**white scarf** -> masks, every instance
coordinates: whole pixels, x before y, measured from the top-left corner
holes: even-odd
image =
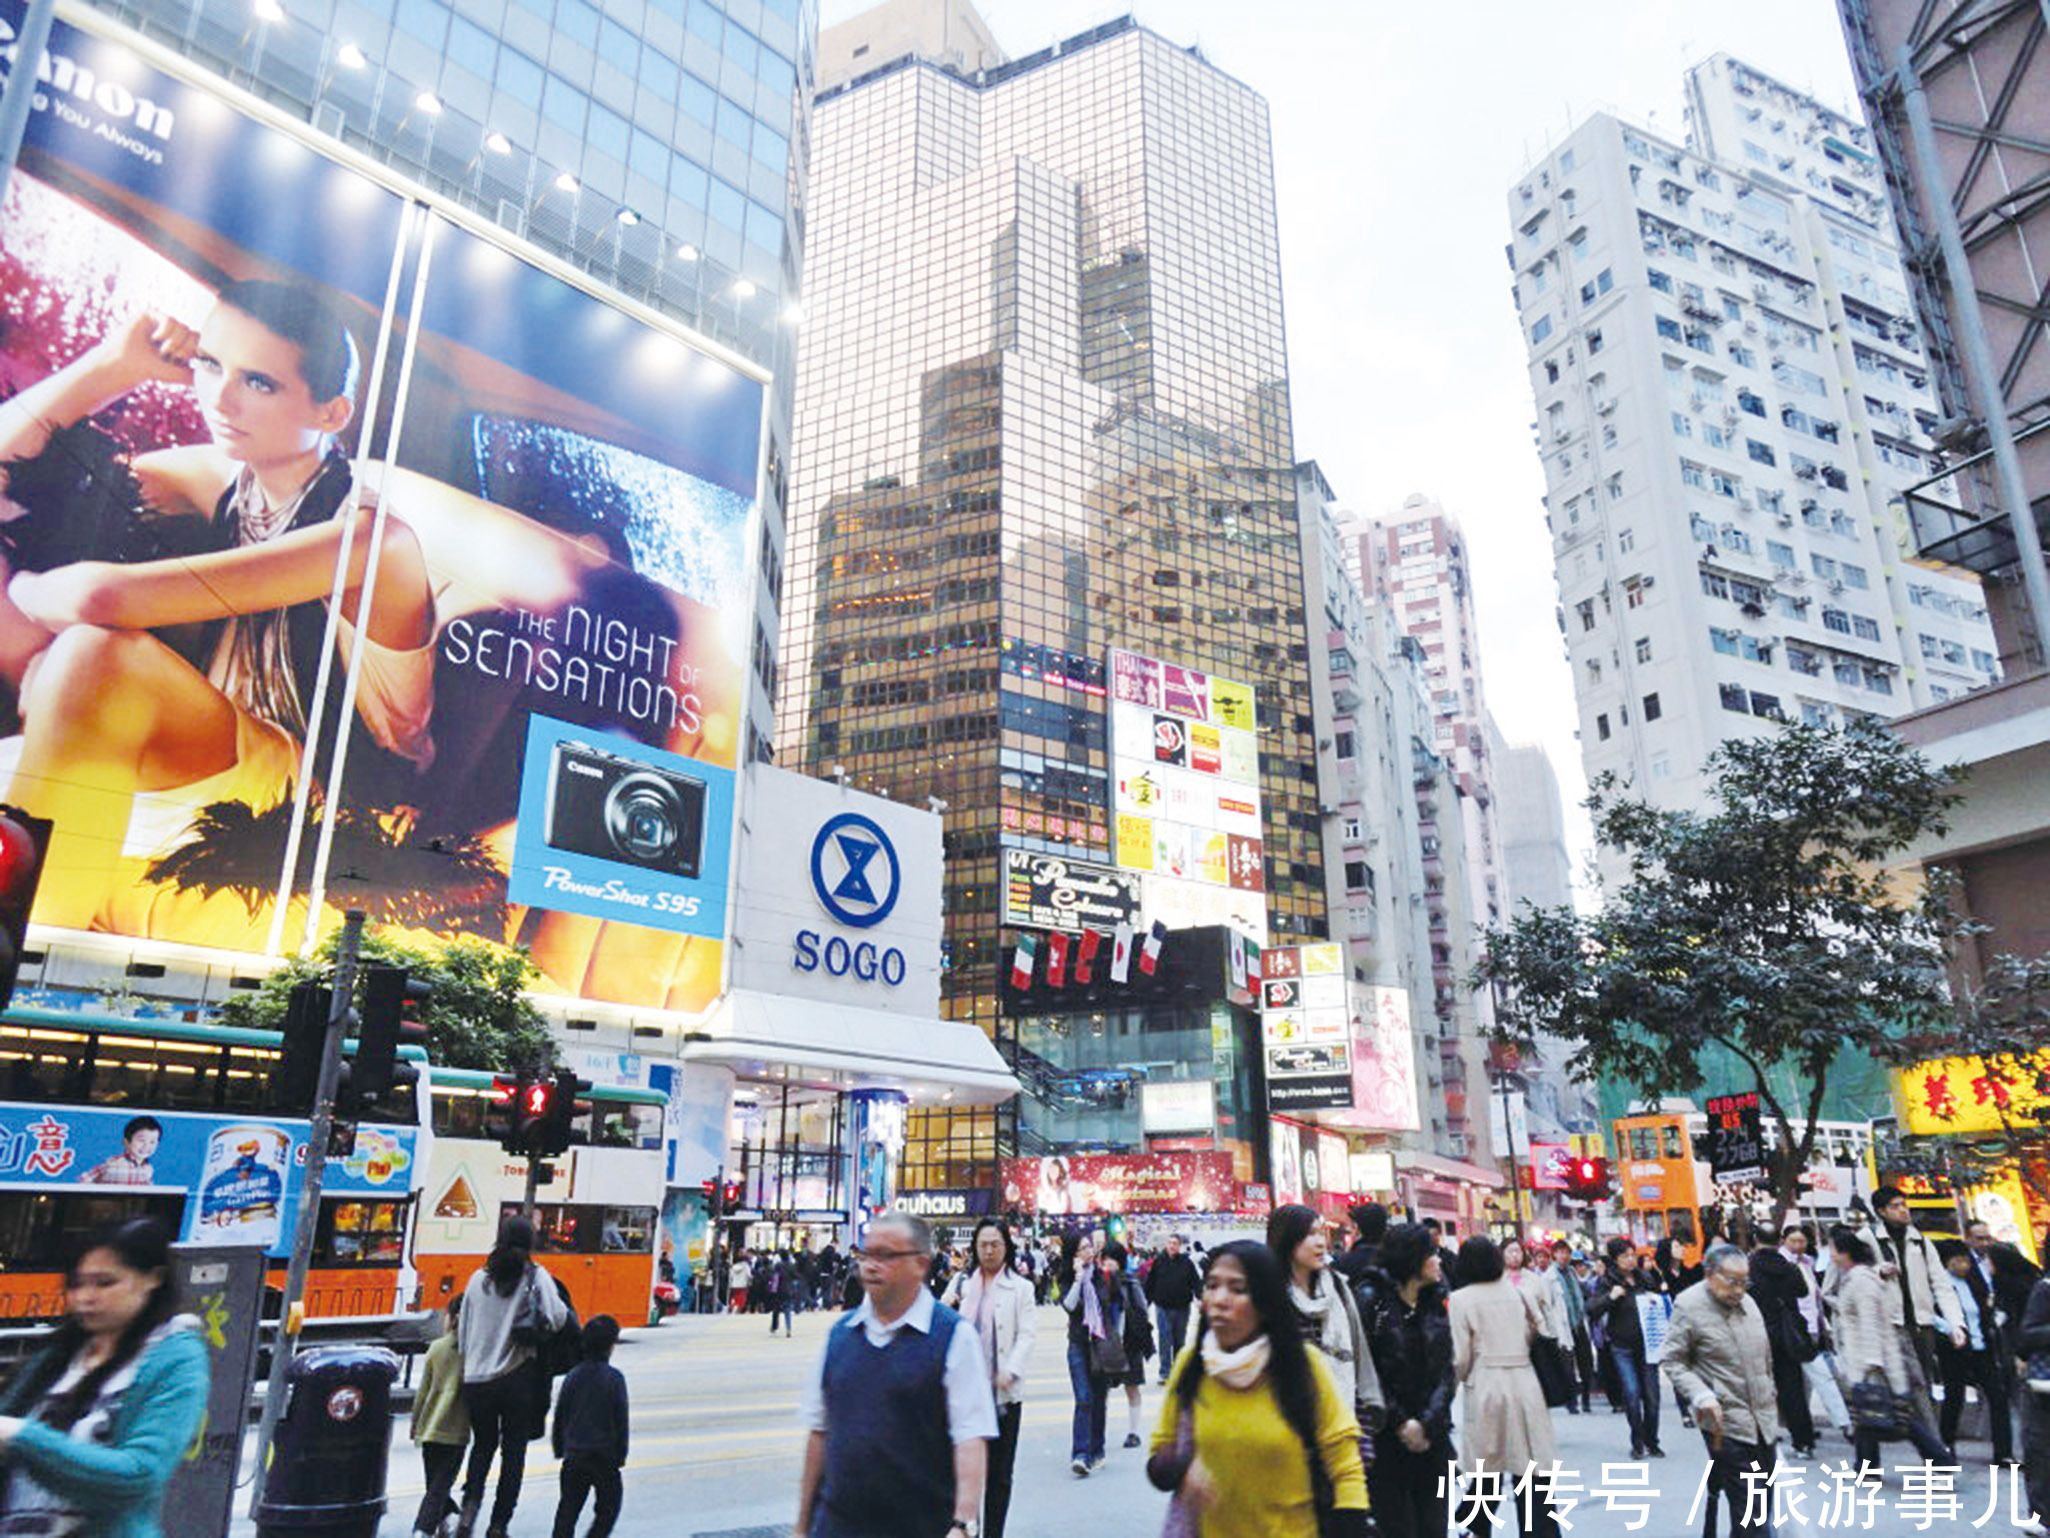
[[[1350,1363],[1355,1352],[1349,1319],[1337,1297],[1337,1285],[1319,1273],[1312,1273],[1312,1285],[1316,1286],[1321,1278],[1325,1284],[1317,1294],[1307,1292],[1290,1280],[1291,1300],[1308,1327],[1306,1333],[1309,1343],[1318,1346],[1329,1358]]]
[[[1246,1390],[1258,1383],[1266,1371],[1271,1351],[1270,1341],[1263,1332],[1235,1351],[1226,1351],[1219,1347],[1213,1336],[1206,1332],[1201,1345],[1201,1353],[1206,1375],[1234,1390]]]

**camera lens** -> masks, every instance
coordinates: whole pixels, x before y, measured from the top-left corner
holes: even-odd
[[[676,845],[684,819],[676,791],[666,779],[645,772],[626,776],[614,786],[607,798],[606,821],[608,831],[624,857],[647,864],[664,859]]]

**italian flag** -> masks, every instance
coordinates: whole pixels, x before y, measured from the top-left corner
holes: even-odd
[[[1066,985],[1066,972],[1071,940],[1067,934],[1056,931],[1047,935],[1048,957],[1046,980],[1049,986],[1058,988]]]
[[[1012,986],[1019,991],[1028,990],[1032,985],[1040,936],[1030,933],[1021,933],[1013,959],[1010,976]]]
[[[1074,979],[1078,985],[1087,985],[1092,982],[1094,965],[1103,937],[1100,932],[1086,928],[1081,935],[1075,962]]]
[[[1150,976],[1155,973],[1167,933],[1166,927],[1162,921],[1155,920],[1151,926],[1149,934],[1142,945],[1138,959],[1138,966],[1142,974]]]

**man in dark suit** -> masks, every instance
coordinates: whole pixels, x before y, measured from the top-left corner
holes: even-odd
[[[2012,1368],[2002,1364],[2009,1354],[1998,1323],[1992,1291],[1979,1272],[1976,1259],[1965,1243],[1946,1239],[1937,1245],[1946,1275],[1938,1281],[1957,1290],[1967,1338],[1961,1346],[1939,1337],[1936,1350],[1945,1390],[1938,1427],[1946,1445],[1954,1447],[1967,1389],[1976,1386],[1986,1409],[1995,1464],[2013,1461],[2011,1400]]]

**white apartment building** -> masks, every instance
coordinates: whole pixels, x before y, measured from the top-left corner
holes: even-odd
[[[1689,143],[1678,146],[1606,114],[1593,117],[1509,189],[1513,288],[1529,354],[1563,631],[1574,678],[1586,775],[1615,773],[1662,806],[1697,804],[1705,758],[1719,743],[1788,719],[1824,725],[1922,708],[1993,681],[1996,649],[1976,577],[1914,557],[1899,492],[1931,473],[1936,409],[1866,127],[1723,55],[1688,73]]]

